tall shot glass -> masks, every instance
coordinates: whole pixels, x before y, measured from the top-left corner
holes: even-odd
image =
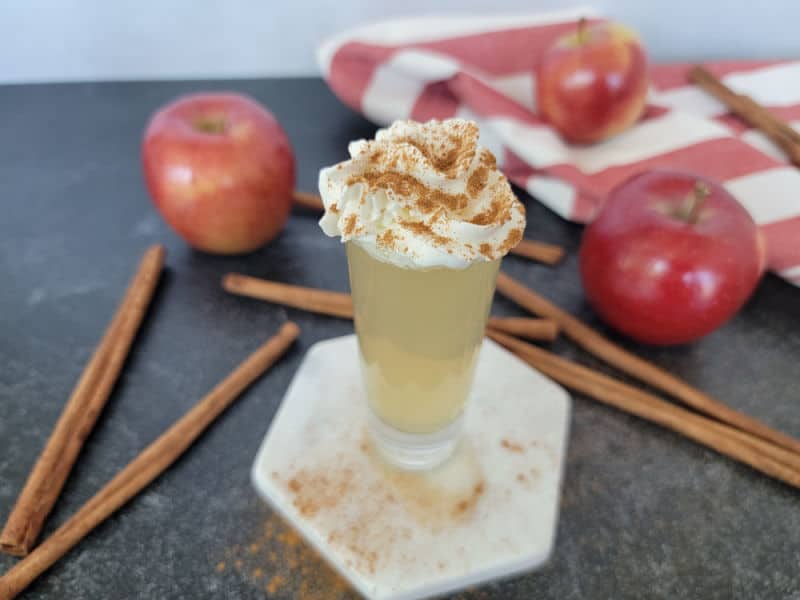
[[[346,247],[355,315],[355,325],[369,410],[369,428],[378,450],[388,462],[407,469],[429,469],[446,460],[457,445],[461,432],[465,407],[471,390],[475,367],[491,305],[500,260],[474,263],[463,269],[443,268],[417,269],[400,267],[382,260],[355,242],[347,242]]]

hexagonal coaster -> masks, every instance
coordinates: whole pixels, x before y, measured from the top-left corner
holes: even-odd
[[[309,350],[286,395],[253,464],[252,479],[259,493],[302,534],[363,596],[372,599],[410,599],[436,595],[536,568],[546,561],[553,547],[570,409],[569,397],[564,390],[489,340],[483,342],[470,403],[466,411],[464,436],[451,460],[429,472],[402,471],[385,464],[376,454],[366,431],[366,410],[355,335],[317,343]]]

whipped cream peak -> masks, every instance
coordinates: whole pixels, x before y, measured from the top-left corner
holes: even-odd
[[[326,234],[357,243],[379,259],[407,268],[464,268],[475,262],[500,259],[521,239],[525,224],[525,209],[515,196],[506,178],[497,170],[495,158],[490,151],[479,146],[479,130],[474,122],[458,119],[425,122],[397,121],[390,128],[378,130],[374,140],[356,140],[348,146],[351,159],[320,171],[319,189],[326,211],[319,224]]]

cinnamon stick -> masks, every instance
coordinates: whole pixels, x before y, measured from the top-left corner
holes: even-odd
[[[488,322],[488,327],[512,335],[532,340],[545,341],[553,341],[557,338],[559,331],[559,326],[555,321],[547,319],[536,319],[521,317],[498,317],[490,316]]]
[[[279,332],[258,349],[184,416],[142,452],[52,535],[29,555],[0,578],[0,600],[12,600],[97,526],[145,488],[179,458],[216,418],[233,403],[235,399],[283,354],[298,336],[299,328],[291,321],[282,326]]]
[[[324,206],[320,197],[316,194],[295,190],[293,194],[293,199],[295,204],[307,209],[317,211],[324,211]]]
[[[563,248],[556,245],[535,241],[528,239],[522,239],[515,247],[510,250],[511,254],[523,257],[549,265],[553,265],[559,262],[563,257],[565,253]]]
[[[663,369],[635,355],[612,342],[595,330],[501,271],[497,279],[497,290],[502,294],[530,312],[558,323],[563,333],[592,354],[611,365],[667,393],[695,409],[746,432],[800,454],[800,440],[778,431],[757,420],[731,408]]]
[[[353,319],[353,307],[351,296],[347,294],[314,288],[285,284],[233,273],[229,273],[223,279],[223,288],[232,293],[325,315],[349,319]],[[489,324],[499,330],[533,340],[552,341],[558,336],[559,328],[556,322],[546,319],[490,317]]]
[[[165,251],[162,245],[153,245],[146,251],[122,301],[104,335],[84,370],[32,471],[0,535],[0,551],[23,557],[30,551],[58,497],[83,445],[103,409],[121,370],[156,287],[163,266]]]
[[[702,66],[696,65],[689,72],[689,79],[724,104],[731,112],[750,125],[760,130],[780,147],[794,165],[800,166],[800,133],[796,132],[790,125],[779,118],[748,96],[736,93]]]
[[[797,465],[800,456],[731,427],[665,401],[653,395],[596,371],[550,353],[545,350],[490,329],[487,335],[510,350],[533,367],[565,386],[589,396],[603,403],[665,427],[735,460],[748,465],[761,472],[795,487],[800,487],[800,470]]]
[[[543,263],[549,265],[553,265],[559,262],[563,257],[565,252],[562,247],[552,244],[527,239],[523,239],[513,248],[509,251],[513,254]],[[299,191],[295,191],[293,196],[295,204],[304,208],[311,210],[320,211],[324,211],[324,206],[320,197],[316,194]]]
[[[278,283],[234,273],[229,273],[223,279],[223,288],[229,292],[236,294],[264,300],[291,307],[336,317],[353,319],[353,304],[349,294],[299,286]]]

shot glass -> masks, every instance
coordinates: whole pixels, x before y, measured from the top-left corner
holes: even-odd
[[[377,448],[387,461],[402,468],[418,470],[432,468],[447,459],[456,447],[462,430],[463,416],[472,385],[475,367],[491,305],[500,260],[474,263],[463,269],[441,268],[420,269],[403,268],[381,260],[357,243],[347,242],[346,248],[360,356],[369,410],[368,419],[370,431]]]

